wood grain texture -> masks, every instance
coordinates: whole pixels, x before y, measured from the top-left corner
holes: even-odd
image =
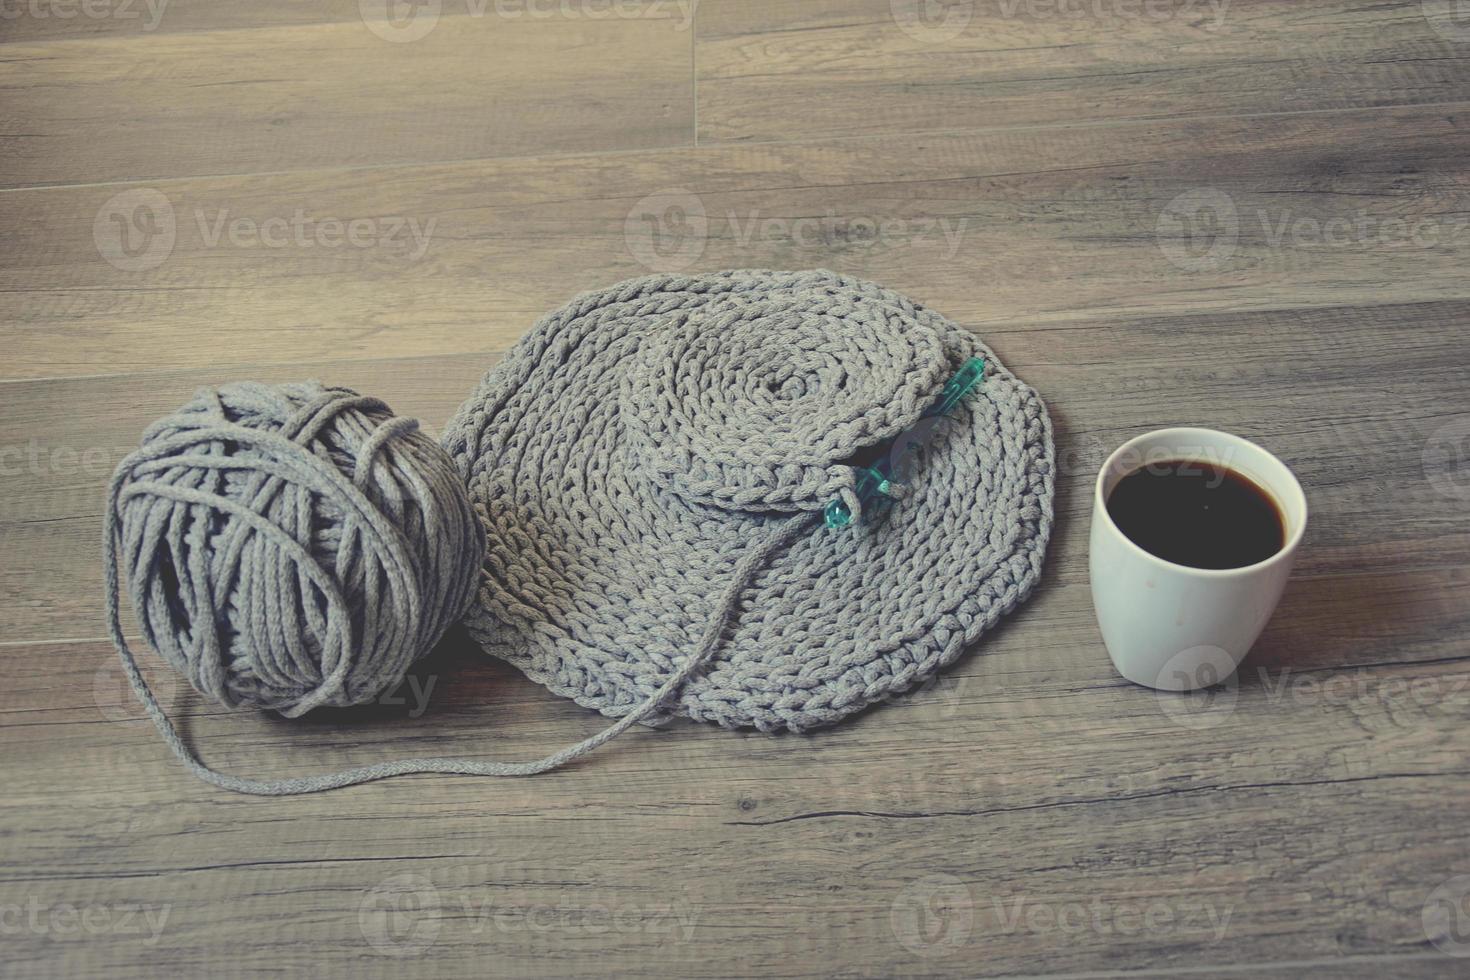
[[[706,0],[698,20],[699,134],[700,143],[888,135],[904,132],[1020,127],[1437,103],[1462,99],[1470,82],[1470,25],[1447,3],[1299,3],[1285,0],[917,0]]]
[[[0,350],[0,664],[0,973],[32,978],[308,974],[361,977],[888,976],[1463,978],[1468,960],[1424,916],[1470,867],[1470,526],[1470,322],[1467,24],[1444,2],[1047,3],[1042,0],[706,0],[697,7],[672,0],[445,0],[423,39],[395,43],[434,2],[394,7],[401,19],[375,34],[357,0],[169,1],[153,23],[143,0],[0,0]],[[414,777],[309,798],[255,799],[219,792],[183,773],[130,696],[103,628],[99,558],[104,481],[145,425],[206,384],[313,377],[366,390],[436,428],[537,316],[579,292],[635,275],[735,267],[832,268],[899,288],[976,331],[1047,400],[1058,434],[1057,525],[1044,577],[1033,599],[936,681],[826,732],[779,738],[692,725],[632,732],[567,770],[524,781]],[[1091,482],[1107,451],[1130,435],[1170,423],[1218,425],[1259,441],[1291,463],[1308,491],[1313,519],[1284,601],[1232,687],[1167,697],[1124,683],[1109,666],[1093,617],[1085,563]],[[288,776],[413,755],[539,756],[602,728],[602,718],[551,695],[453,633],[380,703],[291,722],[209,706],[144,652],[144,671],[209,763],[241,775]]]
[[[371,3],[360,6],[356,0],[256,0],[248,5],[221,3],[216,0],[91,0],[90,4],[77,0],[12,0],[0,6],[0,43],[115,37],[134,38],[191,31],[365,22],[364,10],[374,10]]]
[[[481,20],[533,23],[561,20],[604,21],[671,21],[675,31],[689,31],[699,4],[694,0],[438,0],[422,0],[395,5],[383,0],[253,0],[248,5],[210,0],[8,0],[0,6],[0,42],[102,38],[141,38],[160,34],[332,24],[358,24],[369,28],[377,36],[404,38],[430,30],[458,15]],[[431,29],[425,19],[433,14],[439,17]],[[448,29],[464,29],[461,23]]]
[[[1090,479],[1114,445],[1164,424],[1217,424],[1260,442],[1291,463],[1308,489],[1314,518],[1296,568],[1302,578],[1459,567],[1470,550],[1463,495],[1443,492],[1441,478],[1464,479],[1451,469],[1426,469],[1425,452],[1449,425],[1470,413],[1464,366],[1470,362],[1469,302],[1163,317],[1121,323],[1074,321],[977,329],[1013,371],[1037,386],[1049,403],[1057,429],[1063,487],[1057,502],[1059,528],[1050,568],[1055,580],[1084,585]],[[284,364],[6,384],[6,411],[0,420],[0,535],[16,560],[0,567],[0,632],[11,641],[102,638],[100,546],[105,479],[148,423],[185,401],[199,386],[244,377],[276,382],[313,377],[380,395],[400,412],[440,427],[499,356],[492,355]],[[1375,362],[1370,380],[1364,376],[1364,351],[1391,338],[1393,357]],[[1370,414],[1362,409],[1366,390],[1378,403]]]
[[[689,144],[693,110],[689,58],[690,32],[675,19],[558,17],[542,20],[496,15],[444,14],[424,37],[397,43],[374,33],[362,19],[327,23],[6,44],[0,62],[0,91],[8,133],[0,177],[2,187],[170,178],[198,174],[228,174]],[[428,77],[445,78],[450,85],[424,84]]]
[[[980,330],[1017,322],[1148,316],[1164,313],[1419,301],[1470,296],[1462,271],[1470,248],[1470,143],[1460,106],[1171,124],[1146,123],[1102,128],[483,162],[360,172],[322,172],[0,193],[0,224],[14,232],[0,247],[0,317],[10,344],[0,374],[10,378],[84,375],[174,367],[502,350],[541,314],[581,291],[649,272],[828,266],[904,289]],[[230,324],[228,350],[209,341],[212,324]]]
[[[18,789],[6,806],[26,877],[4,884],[6,897],[35,895],[39,904],[137,905],[169,914],[159,943],[146,932],[101,945],[22,935],[11,961],[69,973],[144,976],[148,970],[269,967],[284,945],[306,963],[389,972],[469,973],[493,950],[499,975],[598,976],[626,969],[657,976],[826,975],[837,961],[846,975],[1064,973],[1103,963],[1130,967],[1392,957],[1394,976],[1455,976],[1421,937],[1426,890],[1463,862],[1467,788],[1463,736],[1470,700],[1464,657],[1393,664],[1367,660],[1249,670],[1230,702],[1171,702],[1116,679],[1096,647],[1081,585],[1048,589],[977,655],[930,688],[818,736],[774,738],[683,724],[666,733],[638,732],[577,768],[540,781],[421,780],[412,794],[390,783],[358,788],[333,803],[286,799],[267,808],[208,789],[172,765],[144,720],[132,720],[105,643],[26,647],[15,710],[3,720]],[[295,725],[201,709],[190,695],[171,702],[210,761],[229,769],[293,774],[410,751],[527,757],[595,729],[596,719],[451,642],[417,671],[400,704]],[[913,902],[936,899],[947,933],[918,933],[904,917]],[[75,848],[107,874],[77,873]],[[181,846],[199,826],[213,828],[207,843]],[[1443,599],[1465,607],[1464,578]]]

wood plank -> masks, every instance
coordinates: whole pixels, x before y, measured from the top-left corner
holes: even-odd
[[[115,37],[141,37],[172,33],[330,23],[365,22],[356,0],[256,0],[248,5],[221,3],[216,0],[91,0],[13,0],[0,8],[0,43]]]
[[[542,22],[560,20],[673,20],[676,31],[692,31],[698,0],[455,0],[406,4],[400,10],[381,0],[254,0],[247,5],[209,0],[12,0],[0,7],[0,42],[119,37],[143,37],[159,34],[322,24],[356,24],[384,39],[401,38],[394,43],[409,43],[408,36],[436,30],[458,14],[483,20]],[[424,18],[438,16],[431,27]],[[446,29],[461,29],[451,23]]]
[[[104,642],[11,647],[14,693],[0,717],[1,767],[12,790],[0,805],[13,843],[0,860],[0,903],[38,906],[43,927],[8,938],[7,961],[31,972],[126,976],[268,966],[309,935],[317,957],[454,977],[492,957],[500,973],[531,976],[825,974],[838,947],[851,975],[1064,973],[1095,968],[1133,969],[1388,957],[1396,976],[1449,976],[1447,959],[1426,941],[1421,912],[1430,889],[1464,867],[1470,665],[1460,648],[1470,578],[1439,573],[1416,576],[1413,588],[1440,590],[1458,616],[1424,608],[1408,661],[1355,665],[1364,641],[1350,633],[1313,643],[1318,661],[1248,671],[1232,699],[1187,707],[1112,676],[1085,615],[1086,587],[1049,588],[939,683],[824,733],[780,738],[682,723],[662,734],[639,730],[568,771],[533,780],[430,779],[356,787],[339,796],[266,801],[223,794],[187,776],[123,698]],[[522,758],[595,730],[597,718],[451,641],[414,672],[429,697],[294,723],[203,708],[190,692],[169,699],[208,758],[233,770],[290,774],[395,755],[461,751],[489,757]],[[163,921],[156,940],[145,921],[103,943],[58,942],[47,913],[66,904],[110,909],[141,905]],[[919,933],[911,905],[932,899],[938,922]],[[351,832],[327,832],[321,820],[351,820]],[[409,917],[387,928],[379,904]],[[740,950],[736,969],[711,950]],[[1154,927],[1133,925],[1151,907]],[[1383,635],[1382,653],[1404,648]]]
[[[907,292],[982,330],[1019,322],[1124,321],[1167,313],[1389,303],[1466,297],[1470,292],[1462,274],[1470,243],[1470,137],[1455,111],[1406,107],[1377,114],[1334,114],[1082,129],[481,162],[384,170],[185,180],[147,185],[39,189],[0,193],[0,225],[14,232],[0,248],[0,333],[8,351],[0,377],[45,377],[237,364],[500,351],[545,312],[577,293],[651,271],[830,266]]]
[[[1017,323],[1006,329],[977,327],[1011,369],[1038,387],[1048,401],[1057,430],[1059,458],[1058,524],[1047,581],[1071,586],[1084,584],[1091,481],[1109,451],[1130,436],[1167,424],[1204,424],[1230,429],[1264,444],[1294,466],[1307,489],[1313,516],[1297,565],[1299,581],[1463,568],[1470,543],[1463,516],[1466,475],[1461,456],[1425,455],[1434,446],[1453,449],[1453,425],[1470,414],[1463,364],[1470,360],[1469,302],[1165,317],[1125,322]],[[437,426],[446,421],[496,357],[453,356],[400,360],[327,362],[6,384],[0,423],[0,538],[13,560],[0,565],[0,632],[11,641],[102,637],[100,549],[103,492],[108,475],[148,423],[182,403],[198,386],[246,377],[277,381],[316,377],[382,396],[398,411]],[[1357,611],[1372,610],[1385,625],[1413,612],[1413,594],[1376,597],[1353,585],[1294,586],[1282,612],[1312,618],[1293,626],[1297,651],[1312,649],[1311,635],[1328,627],[1317,610],[1325,608],[1357,631],[1387,629],[1359,619]]]
[[[393,43],[372,32],[362,20],[88,39],[15,42],[5,45],[0,65],[0,96],[6,104],[7,152],[0,166],[0,186],[9,187],[360,166],[543,153],[563,153],[688,145],[692,139],[692,83],[689,66],[690,31],[675,17],[536,19],[460,14],[440,17],[429,33],[408,43]]]
[[[700,142],[800,140],[975,128],[1021,127],[1438,103],[1463,99],[1470,90],[1470,28],[1449,4],[1406,2],[1367,6],[1350,1],[1304,4],[1283,0],[1159,0],[1147,3],[1021,0],[709,0],[700,6],[697,47]]]

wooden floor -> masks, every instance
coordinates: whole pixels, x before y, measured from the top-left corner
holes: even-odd
[[[16,976],[829,976],[1465,977],[1470,971],[1470,697],[1470,13],[1450,1],[1148,0],[446,0],[391,7],[382,0],[6,0],[0,27],[0,640],[7,680],[0,707],[0,972]],[[1058,524],[1044,581],[1031,602],[933,685],[826,733],[780,738],[687,725],[632,733],[565,771],[525,781],[416,777],[295,800],[236,797],[186,776],[130,699],[104,631],[99,550],[105,479],[147,423],[210,382],[313,377],[361,388],[438,427],[536,316],[580,291],[650,271],[828,267],[902,289],[976,331],[1048,400],[1059,435]],[[1107,450],[1150,427],[1213,424],[1262,442],[1297,468],[1314,511],[1295,580],[1236,685],[1203,697],[1159,697],[1112,672],[1090,611],[1085,553],[1090,483]],[[419,753],[526,759],[595,732],[603,722],[452,638],[382,705],[300,721],[223,713],[149,665],[170,709],[211,764],[242,775],[289,776]]]

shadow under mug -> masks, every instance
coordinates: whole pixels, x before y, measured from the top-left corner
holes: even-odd
[[[1094,607],[1107,650],[1117,671],[1131,682],[1164,691],[1188,691],[1220,683],[1232,676],[1268,621],[1282,594],[1307,523],[1308,509],[1304,492],[1291,470],[1267,450],[1239,437],[1211,429],[1179,427],[1152,431],[1123,443],[1105,462],[1096,481],[1090,537],[1090,581]],[[1107,511],[1107,498],[1120,480],[1142,467],[1171,461],[1194,461],[1228,469],[1245,476],[1272,497],[1284,521],[1284,546],[1269,558],[1249,566],[1227,569],[1202,569],[1178,564],[1148,553],[1123,534]]]

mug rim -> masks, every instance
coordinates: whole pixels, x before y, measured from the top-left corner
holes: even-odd
[[[1110,453],[1100,468],[1094,483],[1094,514],[1100,517],[1111,531],[1128,549],[1167,570],[1190,573],[1209,578],[1225,578],[1255,573],[1287,560],[1294,554],[1304,534],[1309,518],[1309,507],[1305,492],[1292,468],[1273,453],[1256,443],[1227,431],[1197,426],[1171,426],[1145,432],[1127,440]],[[1209,569],[1177,563],[1154,554],[1141,547],[1121,531],[1108,511],[1103,491],[1105,479],[1120,456],[1147,441],[1184,433],[1202,433],[1254,449],[1279,465],[1290,481],[1289,489],[1294,494],[1301,509],[1301,519],[1287,535],[1283,545],[1268,557],[1252,564],[1229,569]],[[1274,497],[1279,495],[1273,487],[1261,486],[1262,490]],[[1283,512],[1282,517],[1286,518],[1284,501],[1275,500]]]

